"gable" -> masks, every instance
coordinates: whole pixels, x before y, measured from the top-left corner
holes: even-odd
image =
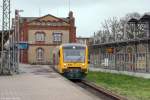
[[[55,23],[59,22],[60,24],[60,22],[66,24],[67,24],[69,23],[64,20],[60,18],[58,18],[49,14],[48,15],[41,17],[38,18],[29,22],[29,25],[35,25],[35,23],[42,22],[50,22],[54,23],[55,21]]]
[[[48,15],[49,16],[42,17],[37,20],[42,21],[46,21],[55,22],[53,21],[57,22],[61,20],[52,16]]]

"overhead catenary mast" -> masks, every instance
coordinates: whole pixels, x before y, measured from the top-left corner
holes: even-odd
[[[10,53],[10,49],[8,46],[8,49],[7,54],[5,50],[4,52],[4,43],[6,43],[7,39],[4,37],[9,36],[10,36],[10,0],[3,0],[2,11],[2,26],[1,41],[1,64],[0,73],[5,73],[5,72],[7,68],[7,72],[10,68],[10,56],[9,58]],[[5,62],[5,58],[7,58],[8,57],[7,61],[6,59],[7,62]]]
[[[16,44],[17,44],[15,35],[16,36],[14,31],[16,26],[16,20],[13,20],[12,26],[13,26],[11,29],[11,5],[10,1],[12,0],[3,0],[2,11],[2,28],[1,28],[2,30],[0,35],[1,40],[0,49],[1,47],[0,56],[0,75],[3,74],[13,74],[14,72],[18,72],[18,66],[16,65],[17,61],[16,54],[17,56],[17,51],[16,51],[17,49],[15,48],[18,48]]]
[[[41,8],[39,8],[39,17],[41,17]]]
[[[71,4],[70,0],[69,1],[69,12],[70,10],[70,4]]]

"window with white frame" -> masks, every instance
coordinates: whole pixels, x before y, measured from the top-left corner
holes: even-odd
[[[37,60],[43,60],[44,58],[44,49],[40,48],[39,47],[36,51],[36,56]]]
[[[56,42],[62,42],[62,33],[53,33],[53,41]]]
[[[38,41],[45,41],[45,34],[42,32],[37,32],[35,36],[35,40]]]

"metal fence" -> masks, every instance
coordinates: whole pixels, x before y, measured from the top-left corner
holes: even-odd
[[[94,68],[95,67],[105,69],[115,70],[122,71],[126,71],[139,72],[150,73],[150,53],[131,53],[133,54],[129,53],[128,54],[126,53],[119,53],[115,54],[91,54],[90,57],[90,61]]]
[[[1,54],[0,59],[0,66],[1,64],[0,69],[0,75],[7,75],[5,74],[9,75],[8,74],[18,73],[19,69],[18,71],[18,67],[17,63],[18,65],[17,60],[17,52],[15,52],[11,50],[12,51],[5,50],[2,52],[0,52],[0,56]]]

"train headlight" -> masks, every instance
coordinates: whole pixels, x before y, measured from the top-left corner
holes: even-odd
[[[67,64],[64,64],[65,67]]]
[[[83,67],[85,64],[82,64]]]

